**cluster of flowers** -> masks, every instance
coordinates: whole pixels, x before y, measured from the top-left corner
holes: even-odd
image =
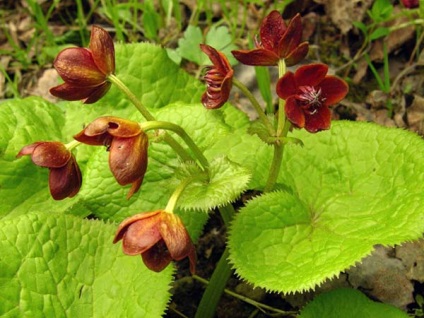
[[[123,251],[128,255],[141,255],[144,263],[150,270],[161,271],[173,260],[179,260],[188,257],[190,261],[190,272],[195,273],[196,254],[194,246],[187,231],[180,218],[171,211],[160,210],[153,212],[137,214],[125,220],[119,225],[113,243],[123,240]],[[90,41],[89,48],[68,48],[60,52],[54,62],[54,66],[64,81],[61,85],[51,88],[50,93],[55,96],[67,100],[82,100],[87,104],[96,102],[106,94],[112,84],[106,78],[115,72],[115,56],[113,40],[105,30],[93,25]],[[120,185],[132,184],[127,196],[128,199],[140,189],[147,167],[149,142],[147,134],[143,131],[138,123],[117,117],[105,116],[96,119],[73,137],[77,142],[93,146],[105,146],[109,154],[109,163],[110,169],[115,178]],[[39,166],[49,168],[49,186],[52,197],[56,200],[74,197],[79,191],[82,183],[81,171],[71,150],[75,144],[72,142],[66,145],[56,141],[43,141],[33,143],[22,148],[17,157],[30,155],[33,163]]]
[[[23,148],[17,156],[30,155],[32,160],[37,166],[50,168],[49,185],[51,194],[54,199],[59,200],[77,195],[82,183],[81,172],[71,151],[74,146],[81,143],[93,146],[105,146],[109,153],[109,167],[119,185],[131,185],[127,199],[139,190],[147,167],[149,139],[138,123],[120,118],[108,116],[98,118],[73,137],[76,140],[66,145],[60,142],[52,141],[36,142]],[[161,271],[173,260],[179,260],[188,257],[190,261],[190,270],[194,274],[196,258],[195,249],[188,233],[180,218],[171,211],[159,210],[154,212],[141,213],[124,220],[119,226],[114,239],[114,244],[122,239],[124,252],[129,255],[141,254],[143,260],[147,267],[155,271]],[[284,110],[287,118],[295,128],[303,128],[312,133],[329,128],[331,120],[330,106],[335,104],[345,97],[348,91],[348,86],[343,80],[327,74],[328,68],[325,64],[312,64],[299,67],[295,72],[286,72],[279,80],[276,87],[276,92],[281,99],[286,100]],[[115,73],[115,56],[113,40],[103,28],[93,26],[89,48],[68,48],[59,53],[53,64],[65,83],[50,89],[51,94],[66,100],[82,100],[87,104],[96,102],[106,94],[111,85],[109,78]],[[276,66],[283,60],[286,66],[296,65],[307,55],[309,46],[307,42],[301,42],[302,34],[301,16],[297,14],[287,26],[278,11],[272,11],[262,22],[260,30],[260,40],[256,39],[256,48],[252,50],[238,50],[232,52],[236,59],[245,64],[259,66]],[[228,100],[233,83],[234,72],[225,55],[208,45],[201,45],[201,49],[208,55],[213,65],[208,67],[204,77],[207,87],[201,101],[207,109],[219,108]]]
[[[300,66],[294,73],[289,71],[280,78],[276,86],[276,92],[279,97],[286,101],[285,109],[286,117],[296,128],[303,128],[312,133],[330,128],[331,118],[331,113],[328,107],[338,103],[346,96],[348,89],[346,82],[335,76],[327,75],[329,66],[319,63]],[[255,66],[277,66],[280,60],[284,60],[286,66],[294,66],[304,59],[308,52],[309,46],[307,42],[301,42],[302,34],[301,16],[297,14],[287,26],[278,11],[272,11],[262,22],[260,30],[260,41],[256,39],[256,48],[252,50],[240,50],[232,51],[233,56],[243,64]],[[219,108],[228,100],[232,86],[233,70],[224,54],[207,45],[201,45],[202,50],[208,55],[213,64],[206,73],[205,78],[207,85],[207,90],[201,99],[206,108]]]

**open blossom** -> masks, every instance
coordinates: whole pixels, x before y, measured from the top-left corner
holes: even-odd
[[[128,218],[120,224],[116,233],[113,243],[115,243],[122,239],[124,253],[128,255],[141,255],[143,261],[148,268],[154,271],[159,272],[166,268],[172,260],[178,261],[188,257],[190,262],[190,270],[193,275],[195,271],[196,255],[194,246],[187,231],[180,218],[176,215],[159,209],[158,211],[138,214]]]
[[[64,144],[60,142],[36,142],[22,148],[17,156],[18,158],[25,155],[30,155],[33,162],[39,166],[49,168],[49,186],[52,197],[56,200],[61,200],[66,198],[75,196],[78,192],[81,186],[82,180],[81,173],[75,158],[70,151],[66,148]]]
[[[107,31],[97,26],[93,26],[90,39],[89,48],[68,48],[61,51],[56,58],[53,65],[65,83],[50,89],[50,93],[55,96],[67,100],[82,100],[87,104],[93,103],[97,101],[106,94],[112,84],[107,81],[107,76],[114,73],[115,69],[115,57],[113,41]]]
[[[277,65],[280,59],[284,59],[288,67],[299,63],[307,54],[309,47],[307,42],[301,42],[303,29],[301,23],[301,18],[299,14],[292,18],[292,19],[287,27],[279,12],[274,10],[263,20],[260,29],[260,41],[256,39],[256,48],[252,50],[236,50],[231,52],[237,60],[246,65],[263,66],[268,66]]]
[[[213,64],[213,66],[208,67],[204,79],[207,85],[207,90],[202,96],[202,102],[205,107],[209,109],[213,109],[220,108],[228,100],[232,86],[233,70],[226,56],[209,45],[200,44],[201,50],[206,54],[207,54]]]
[[[346,82],[336,76],[326,75],[328,70],[328,66],[324,64],[310,64],[298,68],[295,73],[288,72],[278,81],[276,90],[279,97],[286,100],[285,108],[285,112],[288,119],[293,125],[299,128],[303,128],[312,133],[331,128],[331,112],[328,107],[339,102],[345,97],[348,92],[348,86]]]
[[[74,136],[76,140],[89,145],[95,145],[106,146],[110,153],[109,158],[109,166],[115,178],[120,185],[132,184],[131,188],[127,196],[129,198],[138,191],[142,183],[147,168],[148,156],[148,137],[142,130],[139,124],[135,122],[117,117],[105,116],[96,119],[86,127],[81,132]]]

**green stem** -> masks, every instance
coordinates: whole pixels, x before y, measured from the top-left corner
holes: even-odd
[[[274,129],[271,123],[257,100],[247,87],[242,83],[235,78],[233,78],[233,84],[240,89],[247,98],[248,98],[252,105],[255,109],[260,119],[267,128],[270,135],[273,136],[274,134]]]
[[[213,318],[215,315],[217,306],[227,283],[227,282],[231,275],[232,271],[227,259],[228,259],[229,255],[228,248],[226,248],[219,261],[213,273],[209,283],[206,288],[196,312],[195,318]],[[194,276],[195,278],[198,276]]]
[[[143,116],[146,120],[150,121],[154,121],[155,119],[154,117],[147,109],[139,100],[120,79],[113,74],[111,74],[107,76],[107,78],[110,82],[116,85],[130,100]]]
[[[280,171],[284,148],[285,144],[278,141],[274,144],[274,152],[269,174],[268,179],[264,188],[264,192],[268,192],[272,190],[277,181]],[[286,137],[290,128],[291,124],[287,119],[285,115],[285,102],[283,99],[279,99],[278,117],[277,130],[277,137]],[[286,72],[286,66],[285,62],[282,58],[278,63],[279,75],[280,79]]]
[[[173,212],[178,201],[178,200],[186,187],[193,181],[197,178],[188,178],[183,180],[177,187],[172,194],[165,208],[165,211],[172,213],[174,213]]]
[[[179,135],[184,141],[191,150],[196,158],[197,158],[203,169],[208,169],[209,164],[202,152],[182,127],[179,126],[170,122],[158,121],[149,121],[147,122],[139,124],[143,131],[155,129],[163,129],[172,131]]]
[[[250,298],[243,296],[232,291],[224,288],[224,292],[229,295],[235,298],[245,302],[256,307],[257,308],[261,310],[268,310],[268,311],[280,314],[287,315],[295,315],[298,313],[295,311],[284,311],[277,308],[272,307],[262,303],[260,303]],[[205,279],[196,275],[193,275],[193,278],[202,283],[206,285],[207,285],[211,284]]]
[[[200,303],[197,309],[195,317],[198,318],[210,318],[214,317],[218,303],[230,277],[232,272],[231,267],[228,261],[229,253],[227,248],[226,248],[219,261],[215,269],[203,295]],[[231,204],[227,204],[219,209],[220,213],[225,224],[228,229],[230,222],[234,216],[235,212],[234,208]]]
[[[128,88],[120,79],[113,74],[111,74],[106,77],[110,82],[116,85],[129,99],[137,109],[147,121],[155,121],[156,119]],[[179,143],[173,138],[166,133],[163,138],[174,150],[184,161],[188,161],[192,159],[191,157]]]
[[[274,144],[274,151],[273,158],[267,182],[263,191],[263,192],[267,192],[271,191],[275,184],[277,180],[280,171],[283,154],[284,146],[284,144]]]
[[[72,140],[72,141],[66,144],[65,145],[66,148],[70,151],[71,151],[75,148],[81,144],[80,142],[76,140]]]
[[[285,100],[279,98],[278,118],[277,131],[277,137],[283,136],[282,135],[282,133],[286,124],[285,107]],[[284,59],[280,59],[278,65],[279,74],[279,78],[281,78],[286,72],[286,65]]]

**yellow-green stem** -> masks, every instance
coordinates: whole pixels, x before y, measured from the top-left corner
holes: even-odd
[[[174,213],[173,212],[178,201],[178,200],[186,187],[193,181],[197,178],[186,178],[188,179],[184,179],[177,187],[174,191],[169,199],[167,204],[164,210],[170,213]]]
[[[270,169],[269,174],[264,190],[264,192],[268,192],[272,190],[277,181],[280,171],[284,148],[284,143],[281,143],[281,141],[277,141],[274,145],[274,151],[273,158]],[[285,102],[283,99],[279,99],[278,117],[277,124],[277,137],[286,137],[291,125],[287,119],[285,115]],[[286,66],[285,61],[282,59],[278,62],[279,78],[281,78],[286,72]]]
[[[158,121],[148,121],[139,125],[144,131],[160,129],[169,130],[174,132],[178,134],[184,141],[193,153],[195,157],[198,161],[203,169],[207,169],[209,165],[208,161],[202,152],[194,142],[185,131],[183,128],[177,125],[170,122]]]
[[[81,144],[80,142],[76,140],[72,140],[72,141],[66,144],[65,145],[66,148],[70,151],[71,151],[75,148]]]
[[[257,100],[247,87],[242,83],[235,78],[233,78],[233,84],[240,89],[243,93],[249,100],[256,111],[259,117],[259,118],[267,128],[270,135],[271,136],[275,135],[274,134],[274,129],[271,123]]]
[[[150,113],[131,91],[119,78],[112,74],[107,77],[107,78],[111,83],[115,84],[118,89],[125,94],[137,109],[147,121],[156,121],[155,117]],[[179,143],[173,138],[166,133],[163,138],[174,150],[184,161],[188,161],[192,159],[191,157]]]

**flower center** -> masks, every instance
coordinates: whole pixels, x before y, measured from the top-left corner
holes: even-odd
[[[310,116],[311,115],[315,114],[322,104],[326,99],[327,98],[322,97],[321,94],[321,89],[316,90],[316,88],[312,86],[300,86],[299,88],[300,92],[301,93],[296,95],[296,99],[301,102],[301,105],[304,110],[309,112]]]

